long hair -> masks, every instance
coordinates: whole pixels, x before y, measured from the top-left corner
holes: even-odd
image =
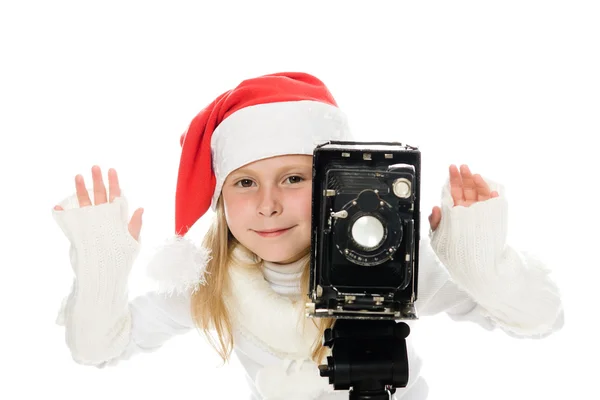
[[[206,267],[206,284],[193,293],[191,300],[191,315],[197,327],[221,358],[224,363],[228,361],[233,350],[234,344],[231,319],[222,294],[228,289],[228,269],[233,257],[233,249],[237,246],[250,253],[231,233],[226,222],[222,196],[218,200],[215,214],[212,222],[201,244],[211,252],[211,258]],[[312,360],[318,364],[322,363],[329,349],[322,345],[322,338],[326,329],[332,327],[335,319],[331,318],[306,318],[304,313],[300,313],[301,322],[306,324],[307,320],[317,325],[319,333],[313,344],[311,356]],[[309,248],[304,256],[305,262],[302,270],[300,286],[303,296],[301,300],[304,305],[309,299],[308,294],[310,271]],[[253,255],[257,266],[262,262],[257,256]]]

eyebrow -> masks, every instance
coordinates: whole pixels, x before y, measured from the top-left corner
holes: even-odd
[[[312,171],[312,163],[311,165],[301,164],[293,164],[283,167],[279,168],[281,169],[276,170],[276,172],[280,173],[296,169],[309,169],[309,167]],[[251,174],[255,173],[254,169],[248,168],[243,168],[231,173],[232,176],[236,176],[240,175]]]

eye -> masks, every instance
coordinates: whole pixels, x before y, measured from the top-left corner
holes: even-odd
[[[248,179],[241,179],[240,181],[236,182],[236,186],[246,187],[251,187],[252,183],[254,183],[252,180]]]
[[[293,184],[295,183],[299,183],[303,181],[304,179],[303,177],[296,175],[295,176],[291,176],[286,179],[290,181],[289,182]]]

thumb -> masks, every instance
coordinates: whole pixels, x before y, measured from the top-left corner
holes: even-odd
[[[441,210],[440,208],[436,206],[437,207],[433,207],[432,212],[429,217],[429,220],[432,231],[435,231],[439,225],[439,224],[441,220]]]
[[[134,212],[130,221],[128,225],[128,228],[131,235],[136,241],[139,240],[139,236],[141,231],[142,223],[142,217],[144,210],[143,208],[138,208]]]

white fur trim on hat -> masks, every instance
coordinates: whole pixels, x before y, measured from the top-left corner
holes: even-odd
[[[280,155],[295,154],[313,155],[316,145],[332,140],[344,141],[353,140],[346,116],[339,108],[322,102],[307,100],[260,104],[243,108],[230,115],[217,126],[211,138],[211,150],[213,161],[213,167],[216,178],[216,185],[211,205],[214,212],[225,179],[231,172],[251,162]]]
[[[206,283],[205,276],[207,264],[211,258],[209,250],[203,247],[198,247],[188,238],[181,236],[175,236],[167,241],[165,245],[158,250],[148,265],[146,274],[158,284],[158,291],[170,294],[189,294],[195,292],[202,285]]]

